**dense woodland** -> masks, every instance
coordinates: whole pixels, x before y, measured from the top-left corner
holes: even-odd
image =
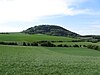
[[[43,34],[57,36],[61,36],[74,37],[79,37],[80,35],[76,33],[70,31],[62,27],[54,25],[38,25],[40,26],[36,26],[29,28],[28,29],[23,31],[23,33],[34,34]]]

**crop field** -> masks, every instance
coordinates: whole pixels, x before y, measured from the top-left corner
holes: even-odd
[[[21,42],[26,41],[27,42],[40,41],[66,41],[77,40],[73,38],[64,37],[58,36],[60,37],[54,36],[52,36],[40,34],[32,34],[32,35],[21,33],[11,33],[9,34],[0,34],[0,41],[10,41]]]
[[[0,45],[0,75],[100,75],[100,52],[98,51],[85,48],[72,48],[56,47],[36,47],[14,46],[8,46]]]

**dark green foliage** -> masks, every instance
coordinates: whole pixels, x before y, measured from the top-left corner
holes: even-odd
[[[88,45],[87,48],[96,50],[100,51],[100,50],[99,46],[95,45]]]
[[[94,47],[91,45],[87,45],[87,49],[88,48],[92,49]]]
[[[64,45],[61,44],[57,45],[57,47],[64,47],[62,46]]]
[[[74,45],[72,46],[74,47],[78,47],[80,46],[76,44]]]
[[[74,47],[70,45],[69,45],[69,47]]]
[[[72,42],[84,42],[84,40],[80,40],[82,39],[78,40],[72,40]]]
[[[38,46],[38,43],[34,42],[33,43],[27,42],[23,42],[23,46]]]
[[[47,41],[38,41],[37,43],[41,44],[42,43],[49,42]]]
[[[32,45],[30,46],[38,46],[38,43],[34,42],[30,44]]]
[[[87,47],[87,45],[83,45],[83,47]]]
[[[9,43],[7,44],[9,45],[19,45],[17,43],[11,42]]]
[[[41,46],[50,47],[55,47],[57,45],[55,45],[48,41],[49,42],[45,42],[41,43]]]
[[[2,42],[0,42],[0,44],[5,45],[8,43]]]
[[[9,33],[0,33],[1,34],[11,34]]]
[[[99,50],[99,46],[95,46],[94,50],[95,48],[95,50]]]
[[[63,41],[57,41],[60,42],[65,42]]]
[[[80,39],[84,41],[95,43],[100,42],[100,35],[87,35],[85,36],[81,36]]]
[[[23,33],[34,34],[44,34],[56,36],[65,36],[72,37],[76,37],[80,36],[80,35],[70,31],[59,26],[53,25],[40,25],[38,26],[37,26],[29,28],[28,29],[23,31]]]
[[[5,45],[19,45],[15,42],[0,42],[0,44]]]
[[[26,42],[23,42],[23,46],[27,46]]]
[[[27,43],[27,46],[31,46],[30,43]]]
[[[82,47],[82,45],[79,45],[79,47]]]
[[[92,43],[96,43],[100,41],[96,40],[94,41],[92,41]]]
[[[65,44],[64,47],[68,47],[69,46]]]

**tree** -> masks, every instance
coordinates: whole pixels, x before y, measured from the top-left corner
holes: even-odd
[[[74,45],[72,46],[74,47],[78,47],[80,46],[76,44]]]
[[[50,47],[55,47],[57,45],[52,44],[52,43],[48,41],[46,42],[41,43],[41,46]]]
[[[65,44],[64,47],[68,47],[69,46]]]
[[[63,46],[62,44],[60,44],[56,46],[60,47],[64,47]]]
[[[30,43],[27,43],[27,46],[30,46]]]
[[[27,46],[26,42],[23,42],[23,46]]]
[[[83,45],[83,47],[88,47],[85,45]]]

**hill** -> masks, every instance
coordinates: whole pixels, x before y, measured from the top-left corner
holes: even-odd
[[[40,41],[67,41],[78,40],[78,39],[66,37],[60,37],[62,36],[57,37],[59,36],[53,36],[41,34],[32,34],[32,35],[21,33],[10,33],[8,34],[0,34],[0,41],[12,41],[21,42],[25,41],[29,42]]]
[[[70,37],[76,37],[81,36],[79,34],[72,32],[62,27],[54,25],[41,25],[37,26],[31,27],[26,30],[23,31],[23,33],[34,34],[43,34],[55,36],[59,36]]]

